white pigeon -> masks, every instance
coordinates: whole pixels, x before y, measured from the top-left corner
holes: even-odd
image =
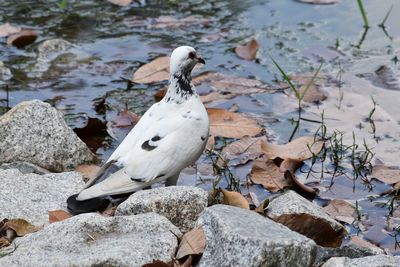
[[[201,155],[207,142],[209,130],[209,122],[207,112],[194,87],[191,76],[192,70],[197,63],[205,64],[204,60],[199,56],[194,48],[187,46],[182,46],[175,49],[172,53],[170,63],[170,77],[168,91],[162,100],[151,107],[147,111],[114,152],[95,177],[87,183],[79,194],[71,196],[67,201],[69,210],[76,214],[104,209],[110,202],[103,197],[135,192],[154,183],[166,180],[166,185],[175,185],[182,169],[194,163]]]

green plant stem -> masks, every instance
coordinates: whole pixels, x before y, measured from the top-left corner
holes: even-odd
[[[365,10],[363,6],[362,0],[357,0],[360,11],[364,22],[364,26],[365,28],[369,28],[369,25],[367,16]]]

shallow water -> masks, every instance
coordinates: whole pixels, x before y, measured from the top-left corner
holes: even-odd
[[[63,1],[14,1],[8,0],[0,2],[0,24],[7,22],[34,29],[40,35],[36,43],[23,49],[6,46],[4,38],[0,54],[0,60],[13,71],[14,78],[7,82],[10,88],[9,103],[11,107],[22,101],[31,99],[54,100],[55,106],[64,113],[70,127],[83,127],[89,117],[111,122],[124,107],[140,115],[155,102],[153,94],[167,83],[129,86],[121,77],[129,79],[139,66],[160,55],[168,55],[174,47],[186,44],[195,46],[208,62],[203,69],[243,77],[252,77],[274,86],[274,79],[282,77],[270,59],[271,55],[288,73],[301,73],[314,71],[323,60],[323,70],[335,77],[342,70],[342,88],[332,86],[324,88],[329,98],[319,105],[309,104],[304,108],[304,117],[317,120],[324,109],[328,131],[339,130],[345,132],[344,141],[351,144],[353,130],[359,144],[364,140],[375,150],[375,159],[388,165],[399,166],[400,148],[400,106],[398,102],[400,92],[377,87],[358,74],[373,73],[382,65],[388,65],[398,72],[399,68],[392,59],[399,56],[400,32],[399,5],[395,0],[363,1],[371,27],[359,48],[355,47],[359,44],[364,30],[361,16],[356,1],[343,1],[336,5],[323,6],[303,4],[291,0],[277,1],[144,1],[120,8],[105,1],[69,1],[65,7],[58,6]],[[269,138],[275,142],[286,143],[294,126],[289,119],[296,116],[296,99],[292,96],[276,93],[251,96],[241,96],[224,102],[211,103],[207,106],[228,108],[235,103],[239,104],[239,111],[255,115],[264,124]],[[387,207],[367,200],[370,195],[377,195],[389,187],[375,181],[373,191],[366,190],[361,181],[357,180],[355,190],[350,190],[351,183],[343,178],[337,179],[331,191],[321,192],[320,199],[340,198],[353,201],[358,200],[370,218],[387,218]],[[32,67],[36,62],[36,50],[39,42],[57,37],[63,38],[75,45],[74,49],[80,56],[79,60],[66,59],[54,65],[40,78],[31,77]],[[126,21],[131,17],[156,18],[162,15],[181,17],[198,14],[211,21],[207,25],[198,24],[173,28],[136,27]],[[254,36],[260,44],[257,63],[239,59],[232,50],[236,45],[245,41]],[[102,136],[96,152],[103,159],[107,159],[129,129],[114,129],[118,140]],[[181,178],[181,183],[198,185],[211,190],[210,183],[201,183],[193,169],[187,169]],[[373,118],[376,124],[376,132],[374,136],[366,119],[373,106],[371,96],[377,101],[378,105]],[[314,123],[302,122],[298,135],[313,134],[318,126]],[[108,108],[105,114],[98,114],[94,106],[100,97],[105,97]],[[388,36],[377,25],[381,22],[392,4],[393,9],[386,23]],[[384,233],[379,232],[384,246],[395,240],[388,235],[394,229],[389,229]],[[250,190],[255,191],[261,200],[268,195],[267,191],[254,185]],[[251,166],[246,166],[237,171],[243,181]],[[206,169],[200,174],[204,180],[214,178]],[[375,242],[378,234],[369,231],[366,238]],[[3,82],[0,86],[0,98],[5,98],[5,87]],[[330,49],[338,43],[342,53]],[[205,42],[206,37],[219,40]],[[339,101],[341,91],[344,95],[343,101]],[[389,201],[388,197],[376,201]],[[136,18],[132,22],[141,21]]]

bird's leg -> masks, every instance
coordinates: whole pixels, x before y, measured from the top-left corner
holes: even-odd
[[[165,186],[175,186],[177,183],[179,177],[179,173],[175,175],[168,178],[165,183]]]

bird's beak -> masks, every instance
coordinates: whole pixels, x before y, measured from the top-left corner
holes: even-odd
[[[198,57],[196,58],[199,63],[205,64],[205,60],[200,56],[196,56]]]

